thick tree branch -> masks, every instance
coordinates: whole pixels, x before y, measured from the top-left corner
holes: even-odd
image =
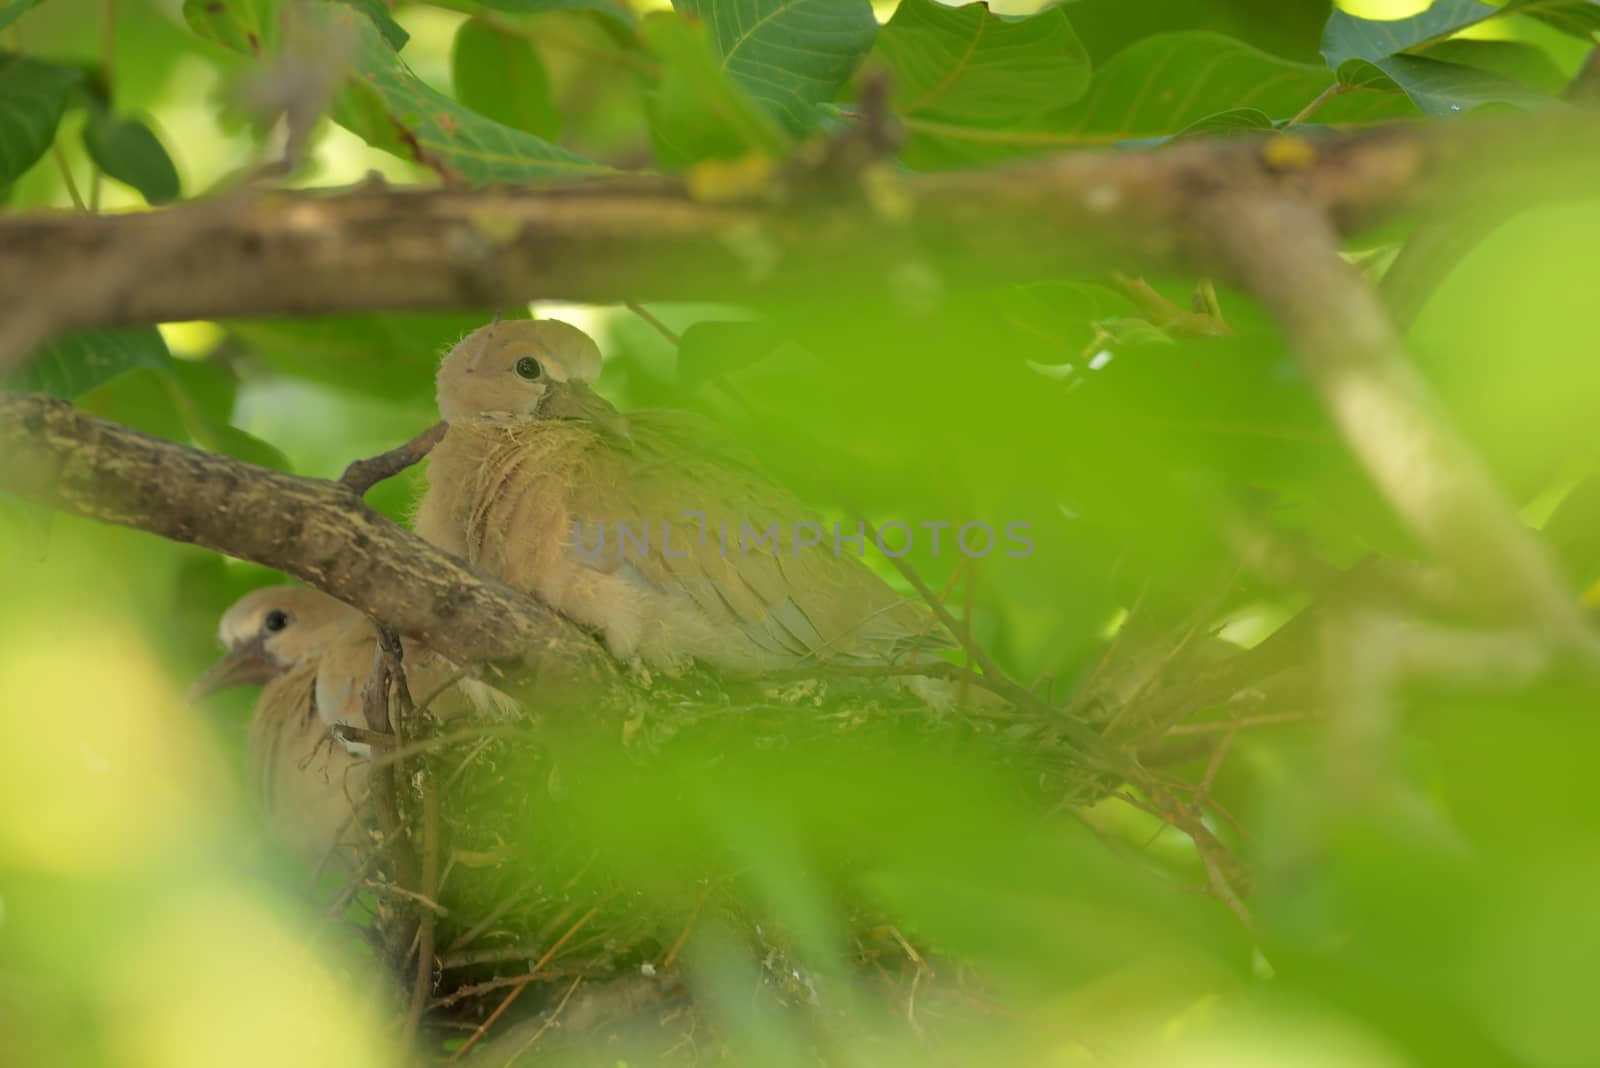
[[[593,675],[609,665],[594,643],[566,621],[509,588],[477,576],[465,564],[373,511],[349,488],[338,483],[293,476],[165,441],[92,417],[52,397],[0,395],[0,489],[76,515],[139,529],[280,569],[361,609],[397,632],[413,636],[461,664],[528,655],[538,667]]]
[[[968,275],[985,283],[1105,271],[1205,270],[1208,238],[1192,225],[1197,206],[1228,190],[1263,187],[1294,193],[1348,232],[1394,217],[1417,203],[1456,203],[1488,190],[1515,188],[1519,199],[1594,188],[1600,173],[1600,142],[1593,117],[1576,112],[1489,122],[1394,126],[1314,138],[1186,140],[1156,149],[1073,152],[1000,167],[916,176],[875,173],[852,197],[806,190],[802,175],[708,199],[700,183],[664,178],[627,178],[545,188],[396,191],[371,186],[335,194],[265,192],[151,212],[107,217],[54,214],[0,218],[0,323],[39,301],[55,303],[54,328],[228,317],[484,306],[543,298],[601,302],[695,299],[733,300],[835,294],[848,287],[884,293],[913,265],[953,283]],[[91,301],[70,299],[84,277],[124,278]],[[0,350],[0,373],[24,355]],[[121,274],[106,265],[137,264]]]

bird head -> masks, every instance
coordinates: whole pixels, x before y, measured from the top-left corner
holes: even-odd
[[[313,660],[326,645],[328,628],[342,626],[360,618],[358,610],[314,589],[279,585],[260,588],[244,596],[223,614],[219,627],[219,637],[226,648],[225,654],[192,685],[188,696],[192,702],[233,686],[262,684],[287,671]]]
[[[494,322],[467,335],[445,358],[437,375],[437,395],[441,416],[449,423],[477,420],[522,421],[537,419],[573,419],[588,422],[610,437],[624,441],[631,440],[627,419],[591,388],[601,369],[601,355],[594,341],[577,328],[558,320],[515,320]]]

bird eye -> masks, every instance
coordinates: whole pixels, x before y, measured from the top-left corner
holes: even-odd
[[[289,614],[281,610],[271,610],[265,615],[263,626],[266,631],[275,633],[284,629],[288,624],[290,620]]]
[[[514,367],[516,374],[523,379],[532,381],[541,377],[543,370],[538,360],[530,356],[525,356],[518,359]]]

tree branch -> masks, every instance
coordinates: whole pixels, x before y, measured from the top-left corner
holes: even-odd
[[[1515,182],[1519,199],[1592,189],[1600,172],[1600,142],[1593,117],[1579,113],[1519,117],[1512,122],[1408,124],[1327,136],[1179,141],[1157,149],[1072,152],[993,168],[910,176],[876,174],[852,196],[811,197],[778,181],[718,201],[673,178],[594,179],[565,187],[398,191],[369,186],[339,193],[257,192],[150,212],[111,216],[40,214],[0,218],[0,324],[49,302],[55,329],[193,319],[485,306],[544,298],[599,302],[832,295],[847,287],[882,293],[915,264],[945,280],[995,282],[1128,270],[1204,270],[1208,249],[1191,222],[1197,205],[1230,189],[1263,187],[1294,193],[1347,233],[1389,219],[1418,203],[1452,203]],[[91,300],[73,299],[83,277],[99,277],[120,262],[139,266]],[[0,345],[0,374],[26,354]]]
[[[400,527],[365,505],[352,489],[335,482],[293,476],[158,439],[88,415],[53,397],[0,395],[0,490],[81,516],[143,530],[279,569],[358,607],[395,631],[415,637],[460,664],[528,655],[536,667],[598,678],[610,665],[596,644],[561,617],[501,584],[479,577],[463,562]]]

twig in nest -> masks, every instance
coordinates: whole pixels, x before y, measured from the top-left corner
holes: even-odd
[[[443,438],[448,428],[445,422],[439,421],[406,443],[379,455],[350,462],[338,481],[359,496],[363,496],[377,483],[391,478],[421,461]]]
[[[663,959],[661,970],[666,971],[672,967],[691,933],[714,885],[708,881],[692,908],[683,929]]]
[[[448,1061],[453,1062],[461,1058],[475,1043],[479,1041],[526,989],[531,980],[525,980],[514,987],[510,992],[473,1032],[458,1049],[453,1052]]]
[[[414,1040],[432,988],[436,918],[434,910],[425,908],[420,912],[418,928],[418,956],[411,1001],[403,1030],[403,1041],[408,1046]],[[422,781],[423,836],[421,896],[430,900],[436,891],[439,845],[439,818],[437,792],[425,772]]]
[[[430,1007],[436,1009],[445,1007],[479,994],[514,985],[525,985],[540,977],[549,963],[564,946],[591,920],[598,914],[599,906],[594,906],[570,926],[562,936],[558,938],[528,972],[521,975],[501,977],[461,988],[444,997],[435,1000]]]

